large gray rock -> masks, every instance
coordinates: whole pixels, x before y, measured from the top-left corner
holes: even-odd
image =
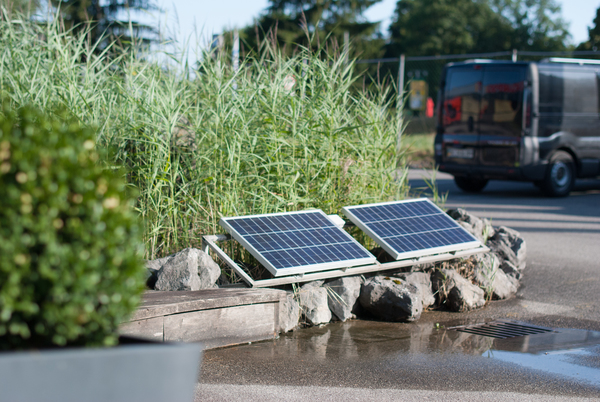
[[[146,284],[150,289],[154,289],[156,283],[158,279],[158,273],[160,269],[164,264],[170,257],[170,256],[162,258],[153,260],[147,260],[145,265],[147,269],[147,277]]]
[[[156,273],[157,279],[154,288],[155,290],[170,291],[197,290],[217,287],[215,283],[220,274],[219,266],[213,261],[211,257],[199,249],[191,248],[186,249],[167,257],[152,261],[146,264],[154,269],[160,264],[160,268]]]
[[[457,221],[459,224],[472,234],[484,244],[491,237],[495,235],[495,231],[489,220],[480,218],[470,214],[465,210],[460,208],[447,210],[447,214]]]
[[[192,248],[188,248],[166,258],[157,274],[157,280],[155,286],[155,290],[164,291],[194,291],[200,289],[200,279],[198,275],[198,250]]]
[[[197,250],[198,252],[198,275],[200,279],[200,289],[205,289],[217,287],[216,282],[218,281],[221,274],[221,270],[218,264],[212,259],[210,255],[206,253],[201,250]]]
[[[320,286],[325,282],[323,281],[317,281],[313,282],[310,282],[302,286],[298,291],[297,296],[301,311],[307,323],[314,325],[318,325],[330,322],[331,321],[332,315],[328,305],[328,298],[327,289]]]
[[[293,292],[286,292],[286,298],[279,303],[279,323],[281,332],[287,332],[293,330],[298,327],[300,315],[300,308],[299,304],[295,299]]]
[[[356,307],[362,283],[362,278],[359,276],[355,276],[351,277],[343,277],[329,282],[324,285],[329,291],[328,294],[329,297],[328,302],[329,307],[332,313],[342,322],[355,317]]]
[[[487,243],[487,246],[501,258],[508,261],[516,267],[520,272],[526,267],[526,242],[520,235],[518,231],[502,226],[497,229],[494,234]]]
[[[422,272],[411,272],[409,273],[398,273],[394,275],[394,276],[411,284],[415,286],[418,290],[420,298],[422,302],[423,310],[435,304],[435,298],[433,294],[432,287],[431,278],[430,274]]]
[[[507,276],[505,272],[500,267],[500,260],[493,251],[485,254],[480,254],[473,257],[476,264],[474,270],[474,281],[484,290],[486,298],[501,299],[505,299],[516,293],[517,289],[517,284]]]
[[[449,310],[462,312],[481,307],[485,305],[484,291],[479,287],[473,284],[463,277],[456,270],[442,269],[434,271],[432,275],[432,287],[438,296],[440,304],[446,306]]]
[[[423,306],[419,293],[419,289],[414,285],[393,277],[376,276],[367,279],[361,288],[359,300],[365,310],[376,317],[386,321],[414,321],[420,318]]]

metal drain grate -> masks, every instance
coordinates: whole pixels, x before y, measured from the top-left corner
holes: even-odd
[[[552,329],[507,321],[496,321],[483,324],[481,324],[448,328],[449,330],[453,330],[461,332],[500,339],[539,334],[543,333],[556,332]]]

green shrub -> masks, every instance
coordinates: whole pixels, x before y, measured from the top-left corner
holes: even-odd
[[[116,343],[116,328],[137,306],[144,282],[144,269],[140,258],[143,252],[142,233],[123,182],[115,172],[101,168],[97,162],[93,132],[64,117],[49,117],[30,107],[24,107],[14,112],[5,104],[0,111],[0,268],[0,349],[35,348],[68,345],[108,345]]]

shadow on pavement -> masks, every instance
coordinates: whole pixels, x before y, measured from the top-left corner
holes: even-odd
[[[540,230],[556,232],[600,233],[600,180],[579,180],[570,196],[562,198],[545,197],[532,183],[523,182],[491,181],[481,193],[466,193],[459,189],[454,183],[452,176],[442,173],[437,173],[436,181],[438,193],[446,196],[446,208],[463,207],[482,217],[487,217],[501,224],[523,231]],[[433,193],[424,177],[431,177],[431,172],[422,170],[417,170],[409,173],[409,183],[411,187],[413,196],[422,196],[431,197]]]

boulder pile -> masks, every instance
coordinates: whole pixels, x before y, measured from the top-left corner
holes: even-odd
[[[475,255],[468,258],[459,258],[434,264],[421,264],[410,267],[404,271],[386,271],[381,273],[310,282],[303,285],[289,298],[288,303],[297,303],[297,308],[286,308],[290,315],[280,309],[280,321],[285,322],[281,329],[283,333],[299,326],[321,325],[329,322],[326,310],[330,309],[332,321],[344,321],[357,317],[369,317],[387,321],[413,322],[419,319],[423,311],[434,308],[463,312],[483,307],[489,301],[509,298],[516,293],[526,260],[526,243],[517,231],[503,226],[494,228],[487,219],[481,219],[468,213],[462,209],[452,209],[448,214],[489,248],[489,252]],[[380,248],[371,250],[382,263],[390,260]],[[298,319],[296,325],[290,324]]]

